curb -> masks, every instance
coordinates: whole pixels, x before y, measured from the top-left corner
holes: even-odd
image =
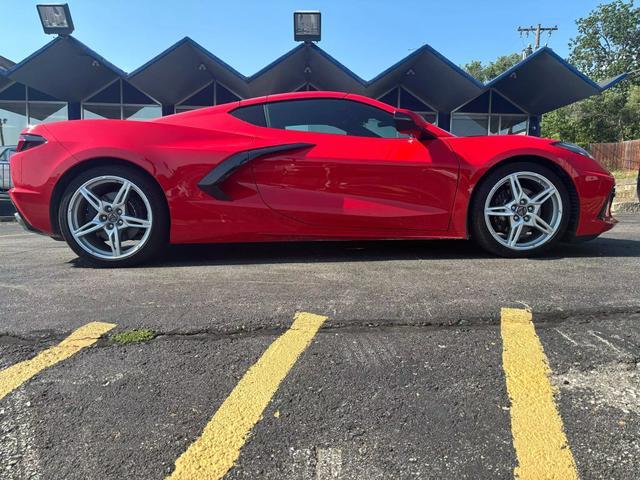
[[[622,202],[618,203],[614,203],[612,206],[612,212],[617,213],[636,213],[640,212],[640,202]]]

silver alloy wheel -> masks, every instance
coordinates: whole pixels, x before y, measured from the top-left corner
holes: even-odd
[[[67,212],[68,227],[75,242],[92,256],[107,260],[119,260],[132,256],[145,245],[151,232],[153,219],[149,200],[142,190],[131,181],[122,177],[109,175],[96,177],[86,182],[78,188],[71,198]]]
[[[512,250],[531,250],[541,246],[553,238],[560,227],[563,207],[561,195],[552,182],[542,175],[534,172],[523,171],[510,174],[498,181],[488,194],[484,208],[485,222],[493,238],[502,245]]]

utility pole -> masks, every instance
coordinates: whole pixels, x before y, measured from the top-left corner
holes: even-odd
[[[550,35],[552,31],[557,31],[558,29],[557,25],[553,27],[544,27],[543,28],[541,24],[537,24],[536,28],[532,26],[528,27],[518,27],[517,31],[522,35],[525,32],[528,37],[529,33],[535,32],[535,48],[536,50],[540,48],[540,37],[542,32],[549,32]]]

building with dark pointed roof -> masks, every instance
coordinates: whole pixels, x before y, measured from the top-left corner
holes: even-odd
[[[330,90],[356,93],[375,98],[397,107],[408,108],[420,113],[429,121],[458,135],[519,134],[538,135],[541,115],[552,110],[602,92],[624,79],[625,75],[598,83],[587,77],[547,47],[541,48],[486,84],[480,82],[428,45],[424,45],[370,80],[365,81],[314,43],[301,43],[251,76],[245,76],[190,38],[184,38],[131,73],[123,71],[72,36],[59,36],[17,64],[0,56],[0,127],[6,144],[16,143],[19,132],[28,124],[61,120],[89,118],[146,119],[253,97],[298,90]]]

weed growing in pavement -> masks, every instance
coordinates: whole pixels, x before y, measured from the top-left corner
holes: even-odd
[[[152,340],[156,335],[154,331],[150,329],[129,329],[117,333],[111,336],[111,340],[119,344],[125,345],[127,344],[144,342]]]

